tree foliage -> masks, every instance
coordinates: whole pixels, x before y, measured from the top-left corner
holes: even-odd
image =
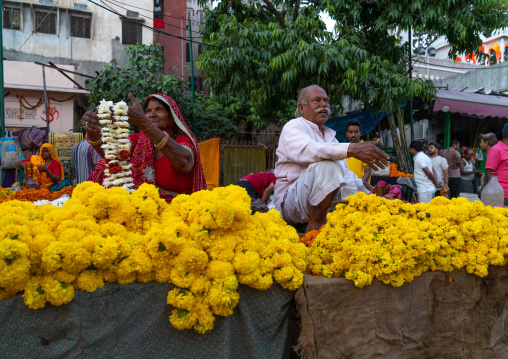
[[[102,70],[95,78],[91,80],[88,87],[90,106],[90,110],[95,110],[100,100],[105,99],[117,102],[121,100],[128,101],[127,95],[130,91],[140,103],[149,95],[155,93],[163,93],[173,98],[176,102],[189,128],[193,128],[193,114],[197,119],[197,130],[195,134],[199,141],[220,136],[232,137],[237,133],[232,116],[227,117],[223,105],[215,99],[201,93],[196,93],[196,102],[192,103],[191,94],[188,82],[180,80],[177,74],[171,75],[163,71],[165,62],[162,46],[158,45],[131,45],[126,47],[126,51],[129,55],[129,62],[125,69],[113,64],[105,64]]]
[[[506,25],[508,17],[500,0],[389,0],[314,0],[304,3],[298,0],[227,1],[222,0],[216,8],[207,12],[205,26],[200,29],[207,45],[197,62],[207,75],[206,84],[217,94],[234,94],[243,104],[249,104],[246,116],[260,119],[289,120],[294,112],[296,95],[299,89],[310,84],[319,84],[326,90],[332,102],[338,104],[345,95],[368,104],[372,110],[392,110],[413,95],[429,100],[435,91],[431,82],[420,79],[412,80],[408,75],[408,63],[409,45],[401,46],[396,34],[411,27],[417,32],[426,31],[432,34],[446,35],[451,47],[449,56],[453,58],[458,53],[478,52],[482,42],[479,35],[489,33]],[[337,21],[334,33],[328,32],[319,17],[321,10]]]

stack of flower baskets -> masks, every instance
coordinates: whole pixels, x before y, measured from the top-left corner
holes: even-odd
[[[194,328],[200,334],[212,329],[216,315],[229,316],[240,299],[237,290],[239,283],[260,290],[266,290],[276,281],[286,289],[294,290],[302,285],[307,248],[298,241],[297,231],[287,225],[276,211],[251,215],[250,199],[244,189],[234,186],[177,196],[170,205],[160,198],[156,186],[144,184],[131,194],[118,187],[107,189],[95,183],[86,182],[75,187],[72,198],[60,208],[48,205],[37,207],[28,202],[12,201],[0,204],[0,299],[22,292],[25,303],[31,309],[43,308],[48,302],[54,305],[62,305],[72,300],[76,289],[92,292],[104,286],[105,282],[129,283],[154,281],[171,283],[176,287],[168,293],[167,301],[173,308],[169,321],[178,329]]]
[[[132,193],[134,185],[131,175],[131,170],[132,165],[128,162],[130,155],[129,125],[127,116],[128,110],[127,104],[121,101],[114,105],[111,101],[102,100],[97,108],[98,116],[100,119],[102,138],[102,148],[105,153],[105,157],[108,161],[108,166],[105,170],[104,186],[107,188],[114,187],[121,187]],[[113,108],[113,116],[111,116],[112,110]]]

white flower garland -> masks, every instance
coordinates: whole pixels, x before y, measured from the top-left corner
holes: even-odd
[[[123,159],[119,157],[120,151],[124,150],[130,153],[131,148],[130,141],[128,138],[129,134],[128,112],[128,106],[123,100],[113,105],[113,101],[108,101],[102,100],[97,108],[98,116],[100,120],[102,135],[102,148],[105,153],[105,158],[109,160],[108,166],[105,170],[106,177],[103,184],[105,188],[116,187],[121,187],[130,192],[134,192],[134,184],[132,178],[131,165],[127,159]],[[116,173],[110,173],[109,167],[116,163],[120,166],[122,170]],[[113,109],[113,117],[111,118],[112,113],[111,108]]]

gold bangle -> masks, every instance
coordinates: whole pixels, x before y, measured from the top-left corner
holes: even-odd
[[[169,135],[166,131],[162,131],[164,132],[164,136],[162,140],[158,144],[154,144],[155,148],[159,149],[160,150],[166,145],[169,140]]]
[[[99,140],[95,141],[91,141],[91,140],[87,138],[87,142],[92,145],[97,145],[101,143],[102,141],[102,140],[100,137]]]

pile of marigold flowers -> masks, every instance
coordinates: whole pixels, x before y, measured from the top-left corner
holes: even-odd
[[[203,334],[213,328],[216,315],[225,316],[231,315],[240,298],[237,289],[240,283],[259,290],[267,290],[275,280],[286,289],[295,290],[302,285],[307,248],[299,242],[296,230],[286,225],[277,211],[251,214],[250,199],[245,190],[236,186],[222,187],[189,195],[178,195],[170,205],[160,198],[156,186],[144,184],[131,194],[118,187],[107,189],[92,182],[85,182],[75,188],[71,198],[60,208],[49,205],[34,206],[31,202],[11,201],[0,204],[0,299],[22,292],[25,304],[32,309],[42,308],[48,302],[54,305],[64,305],[74,299],[75,289],[92,292],[104,286],[105,282],[115,282],[120,284],[153,282],[173,283],[174,287],[168,294],[167,303],[173,307],[169,320],[176,329],[191,329]]]
[[[315,275],[334,277],[343,276],[359,287],[369,285],[374,278],[394,286],[400,286],[425,272],[438,270],[449,272],[455,269],[466,268],[467,272],[483,277],[488,275],[488,265],[506,265],[508,256],[508,209],[485,206],[480,201],[470,202],[464,198],[456,198],[449,200],[444,197],[437,197],[427,204],[419,203],[415,205],[362,193],[348,197],[349,204],[339,204],[334,212],[328,214],[326,224],[312,242],[307,260],[310,272]]]
[[[16,193],[8,188],[6,188],[0,187],[0,200],[4,200],[12,198],[15,194]]]
[[[390,165],[389,172],[389,176],[392,177],[414,177],[414,175],[412,174],[405,173],[398,170],[398,165],[394,163],[391,163]]]
[[[12,197],[0,200],[0,204],[5,201],[13,200],[33,202],[41,200],[46,200],[51,201],[55,200],[59,198],[65,194],[71,196],[75,186],[68,186],[57,191],[51,192],[47,189],[33,189],[35,188],[27,189],[23,186],[21,191],[12,191]],[[2,198],[1,195],[0,193],[0,198]]]

